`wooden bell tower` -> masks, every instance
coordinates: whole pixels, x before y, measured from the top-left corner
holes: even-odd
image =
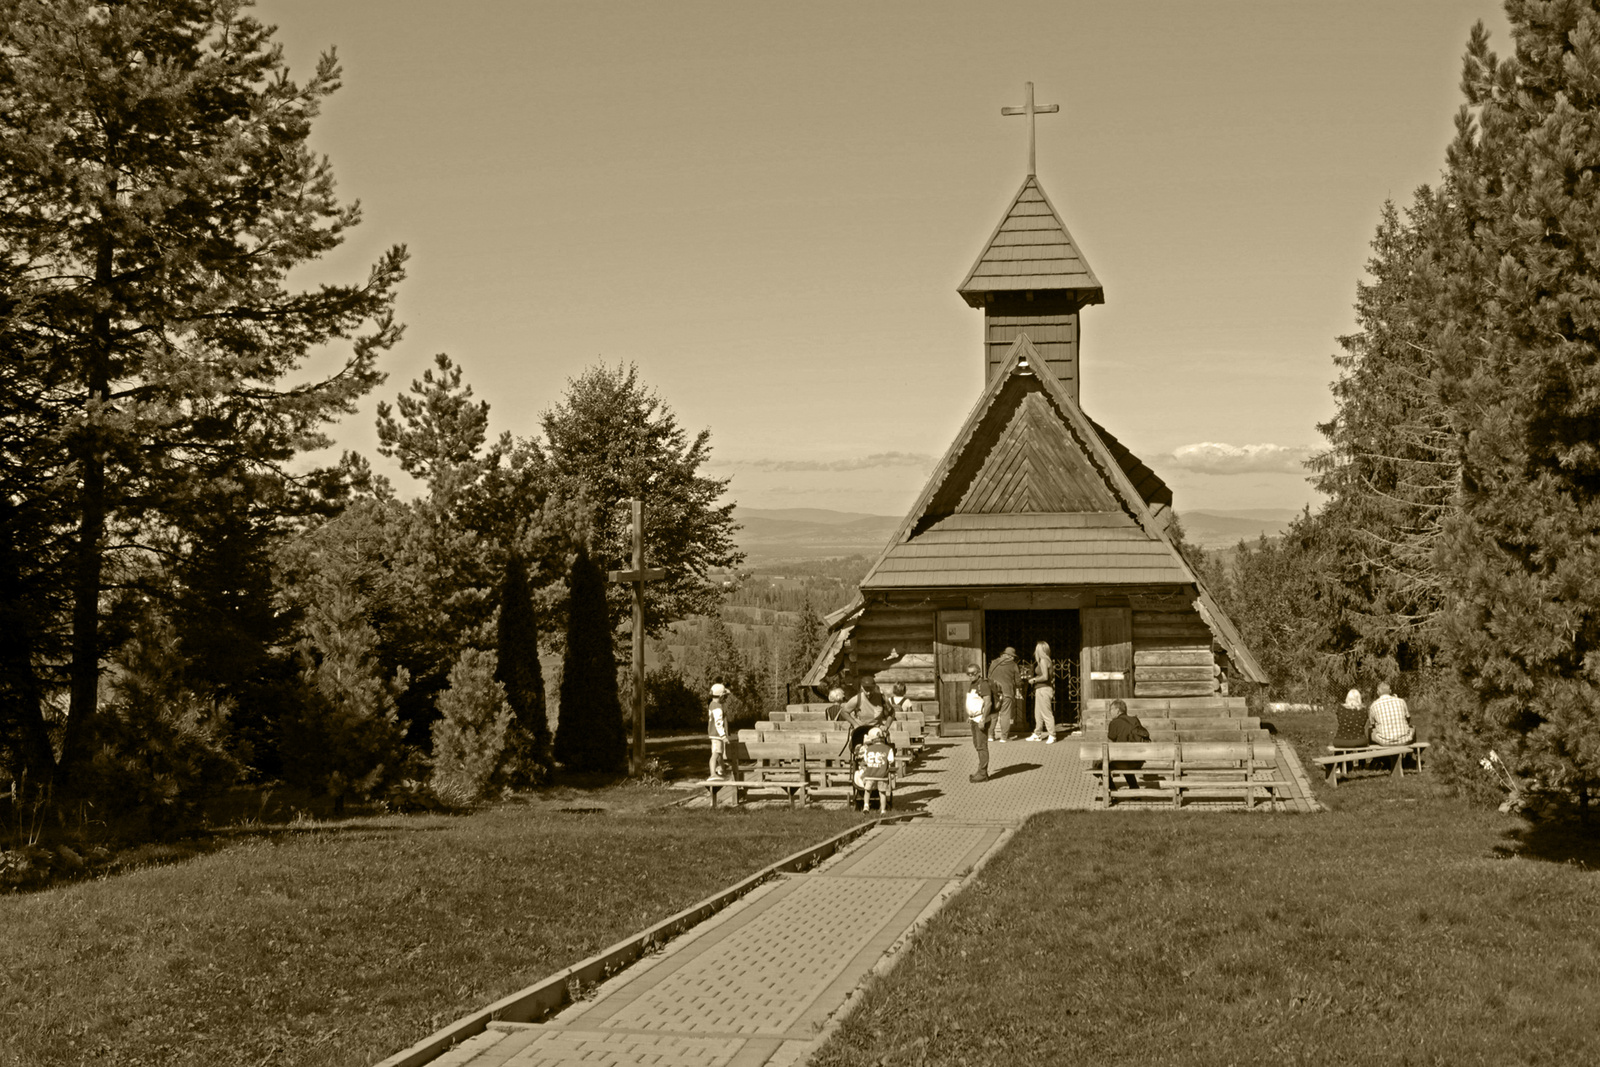
[[[1104,290],[1036,178],[1033,123],[1035,114],[1058,112],[1058,105],[1035,106],[1030,81],[1024,107],[1003,109],[1003,114],[1027,116],[1029,123],[1029,165],[1027,178],[958,291],[970,306],[985,311],[984,363],[986,385],[999,371],[1016,337],[1025,333],[1075,402],[1079,402],[1080,309],[1104,302]]]

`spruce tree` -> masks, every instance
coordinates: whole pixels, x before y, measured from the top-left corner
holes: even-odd
[[[103,664],[110,649],[103,625],[109,578],[149,552],[183,552],[193,540],[190,507],[218,495],[193,491],[195,481],[245,471],[279,479],[285,508],[300,506],[340,481],[332,472],[296,472],[294,456],[329,443],[320,428],[381,380],[376,358],[400,336],[391,312],[406,253],[389,250],[362,281],[295,293],[284,284],[293,268],[331,253],[359,220],[359,208],[338,202],[331,166],[307,148],[311,124],[341,75],[330,54],[303,85],[291,80],[269,29],[226,0],[0,0],[0,274],[19,275],[26,301],[8,315],[6,350],[21,360],[7,370],[6,388],[36,404],[30,412],[7,406],[0,441],[15,441],[21,419],[44,459],[16,501],[24,515],[46,507],[54,512],[46,539],[22,549],[60,557],[53,579],[63,592],[48,630],[71,635],[65,658],[67,709],[56,779],[66,793],[91,752]],[[344,363],[325,379],[291,383],[311,352],[345,349]]]
[[[1465,237],[1453,249],[1450,325],[1439,337],[1442,393],[1460,449],[1460,512],[1444,526],[1438,558],[1446,580],[1445,643],[1459,683],[1457,728],[1475,748],[1459,754],[1463,764],[1492,743],[1511,749],[1521,767],[1551,786],[1584,792],[1600,780],[1600,180],[1600,13],[1589,3],[1513,1],[1507,4],[1516,50],[1503,61],[1491,51],[1481,24],[1471,33],[1462,84],[1466,97],[1449,157],[1451,180],[1460,197]]]
[[[1404,215],[1386,202],[1366,267],[1371,280],[1357,285],[1357,331],[1338,340],[1343,352],[1334,358],[1340,373],[1332,388],[1337,414],[1319,427],[1330,448],[1314,459],[1315,484],[1329,499],[1312,522],[1318,544],[1318,596],[1296,608],[1325,632],[1312,644],[1331,688],[1341,689],[1418,670],[1430,663],[1437,649],[1437,620],[1443,605],[1443,579],[1435,556],[1442,524],[1454,507],[1458,465],[1450,423],[1442,400],[1435,338],[1443,323],[1441,256],[1458,236],[1459,218],[1448,187],[1440,193],[1423,186]]]
[[[627,739],[618,692],[612,630],[606,597],[606,577],[584,546],[580,546],[570,570],[568,619],[565,654],[559,693],[558,725],[554,741],[554,758],[570,772],[620,772],[626,768]]]
[[[518,787],[540,784],[548,776],[551,744],[542,671],[539,658],[538,634],[526,562],[514,551],[508,558],[502,590],[498,629],[498,660],[496,677],[502,685],[513,714],[502,761],[501,776],[506,783]]]

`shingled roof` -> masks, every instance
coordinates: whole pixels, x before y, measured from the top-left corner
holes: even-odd
[[[1041,359],[1025,334],[1013,345],[999,373],[990,382],[899,529],[859,585],[862,592],[919,589],[1094,585],[1194,585],[1210,628],[1248,678],[1264,682],[1265,674],[1169,538],[1157,512],[1171,504],[1171,492],[1124,448],[1118,456]],[[839,629],[862,602],[857,599],[831,624]],[[1155,483],[1134,484],[1142,470]]]
[[[1081,305],[1104,303],[1103,288],[1034,175],[1029,175],[958,291],[974,308],[983,306],[985,293],[1027,291],[1078,290]]]

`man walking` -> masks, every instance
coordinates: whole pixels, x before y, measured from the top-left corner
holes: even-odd
[[[994,691],[993,695],[998,702],[998,712],[996,716],[993,735],[996,742],[1005,743],[1009,736],[1013,720],[1016,693],[1019,688],[1019,668],[1014,647],[1006,647],[1003,652],[990,667],[988,677]]]
[[[969,776],[969,781],[975,783],[988,781],[988,733],[993,705],[992,697],[993,685],[988,680],[981,678],[978,665],[969,663],[966,668],[968,687],[965,697],[965,709],[972,726],[972,736],[977,762],[977,772]]]

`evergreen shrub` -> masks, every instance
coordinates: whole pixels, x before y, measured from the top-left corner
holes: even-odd
[[[570,772],[618,772],[626,768],[627,740],[618,690],[611,627],[606,599],[605,576],[584,547],[580,548],[570,570],[568,623],[559,697],[559,720],[554,742],[554,758]]]
[[[436,698],[440,718],[432,724],[433,766],[430,784],[434,793],[444,802],[462,807],[484,798],[493,788],[514,716],[501,683],[496,680],[497,660],[496,654],[469,648],[463,651],[449,673],[449,687]]]

